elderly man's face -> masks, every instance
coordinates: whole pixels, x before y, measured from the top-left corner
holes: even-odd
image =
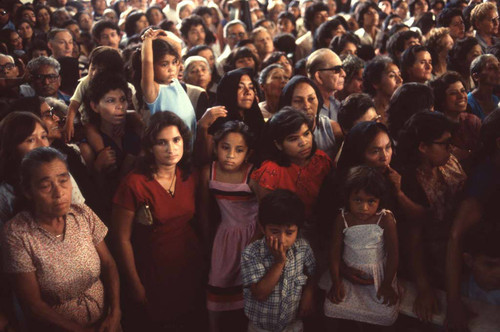
[[[19,71],[13,60],[9,57],[8,56],[0,55],[0,78],[14,78],[18,77],[19,73]]]
[[[36,94],[43,97],[57,97],[57,92],[60,86],[61,82],[60,76],[52,66],[48,65],[42,65],[38,70],[32,77],[32,85],[35,90]]]
[[[247,32],[246,31],[244,27],[240,24],[236,24],[227,29],[227,42],[230,47],[230,49],[233,49],[236,44],[240,41],[244,39],[248,38]]]
[[[346,75],[344,69],[343,71],[342,62],[336,54],[332,52],[327,52],[323,57],[323,64],[321,68],[316,72],[314,77],[320,88],[321,89],[332,93],[335,91],[342,90],[344,86],[344,79]]]
[[[53,57],[57,59],[63,57],[71,57],[73,50],[73,37],[69,31],[65,31],[63,32],[57,33],[54,39],[48,42],[48,47],[51,49]]]

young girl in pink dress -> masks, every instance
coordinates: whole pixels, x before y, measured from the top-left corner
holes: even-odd
[[[243,304],[242,282],[240,272],[240,259],[242,251],[249,243],[255,231],[258,208],[257,199],[248,185],[249,177],[253,167],[247,160],[251,144],[251,139],[248,127],[241,121],[231,121],[223,124],[221,128],[214,136],[214,144],[216,159],[212,164],[205,167],[202,173],[202,188],[203,196],[200,216],[206,219],[201,222],[205,227],[206,243],[212,243],[212,257],[208,283],[207,306],[209,313],[211,331],[235,330],[236,331],[245,330],[246,320],[243,311]],[[220,222],[217,227],[216,219],[210,212],[210,195],[215,198],[220,212]],[[211,229],[216,229],[215,238],[211,241]]]

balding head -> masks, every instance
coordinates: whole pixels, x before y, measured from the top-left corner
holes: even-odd
[[[306,70],[309,76],[318,86],[324,95],[331,94],[336,91],[343,89],[345,75],[345,72],[342,67],[342,62],[336,53],[335,53],[329,49],[323,48],[312,53],[308,58],[306,65]]]

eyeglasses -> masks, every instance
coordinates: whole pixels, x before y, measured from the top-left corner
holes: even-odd
[[[3,10],[1,12],[0,10],[0,15],[3,16],[7,15],[8,14],[7,11]]]
[[[0,65],[0,71],[7,70],[12,70],[15,66],[15,64],[13,63],[8,63],[4,65]]]
[[[319,71],[332,71],[336,74],[339,74],[342,70],[343,72],[344,68],[343,65],[339,65],[337,66],[336,66],[328,68],[321,68],[316,70]]]
[[[46,78],[49,82],[55,82],[59,77],[59,75],[57,74],[35,74],[34,76],[33,74],[33,79],[37,81],[45,81]]]
[[[238,37],[239,38],[245,38],[246,34],[245,32],[242,32],[238,33],[230,33],[228,36],[229,38],[234,39]]]
[[[43,118],[53,118],[55,114],[54,109],[53,107],[50,107],[50,109],[42,113],[41,116]]]

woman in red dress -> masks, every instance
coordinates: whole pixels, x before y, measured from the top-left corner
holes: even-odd
[[[140,166],[123,180],[113,199],[112,228],[117,251],[116,255],[122,274],[125,311],[130,310],[124,316],[131,320],[123,323],[133,330],[162,331],[166,330],[185,331],[200,330],[193,324],[201,324],[198,311],[203,305],[203,275],[199,241],[190,222],[195,214],[195,204],[196,176],[190,172],[190,132],[182,120],[172,112],[159,112],[151,117],[150,122],[143,139],[143,148],[145,155]]]

